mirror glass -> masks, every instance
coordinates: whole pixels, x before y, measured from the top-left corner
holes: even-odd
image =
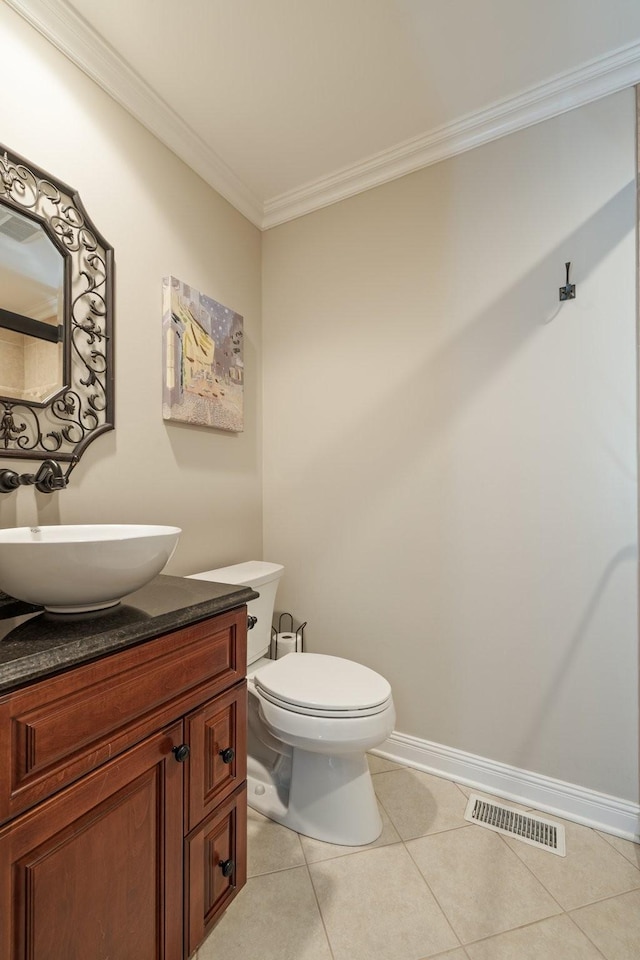
[[[40,224],[6,207],[0,207],[0,395],[37,402],[45,401],[63,387],[63,379],[64,259]]]
[[[113,293],[113,251],[93,225],[76,191],[0,145],[0,456],[77,462],[88,443],[113,426],[113,356],[112,333]]]

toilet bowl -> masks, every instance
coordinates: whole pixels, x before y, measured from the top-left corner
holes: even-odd
[[[277,660],[268,660],[275,595],[284,568],[280,564],[252,561],[191,575],[195,578],[253,587],[261,596],[248,604],[248,614],[258,619],[248,635],[248,803],[254,810],[300,833],[327,842],[344,845],[363,845],[376,840],[382,827],[365,752],[385,740],[394,729],[395,713],[389,682],[368,667],[343,658],[313,653],[290,653]]]

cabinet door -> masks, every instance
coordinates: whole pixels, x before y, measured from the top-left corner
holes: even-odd
[[[186,814],[185,834],[194,828],[215,809],[218,803],[231,793],[246,780],[247,760],[247,690],[245,682],[212,700],[185,718],[185,738],[190,747],[190,752],[186,785]]]
[[[199,827],[186,840],[185,886],[186,956],[191,956],[214,923],[246,882],[247,791],[245,784],[229,798]]]
[[[0,830],[0,957],[13,960],[182,960],[182,766],[172,754],[172,747],[182,742],[182,723],[152,736]]]

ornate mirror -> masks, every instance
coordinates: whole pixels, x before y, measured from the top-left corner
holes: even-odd
[[[46,461],[35,474],[18,474],[10,470],[0,470],[0,492],[30,483],[47,492],[67,486],[69,474],[90,442],[104,432],[113,429],[113,251],[92,224],[76,191],[0,146],[0,457],[40,459]],[[64,474],[59,462],[70,463]]]

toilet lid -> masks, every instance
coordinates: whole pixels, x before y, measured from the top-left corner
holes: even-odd
[[[391,695],[390,685],[384,678],[366,666],[341,658],[322,654],[304,653],[292,653],[259,669],[254,676],[255,688],[269,700],[295,712],[312,712],[319,715],[339,715],[360,716],[379,712],[386,707]]]

